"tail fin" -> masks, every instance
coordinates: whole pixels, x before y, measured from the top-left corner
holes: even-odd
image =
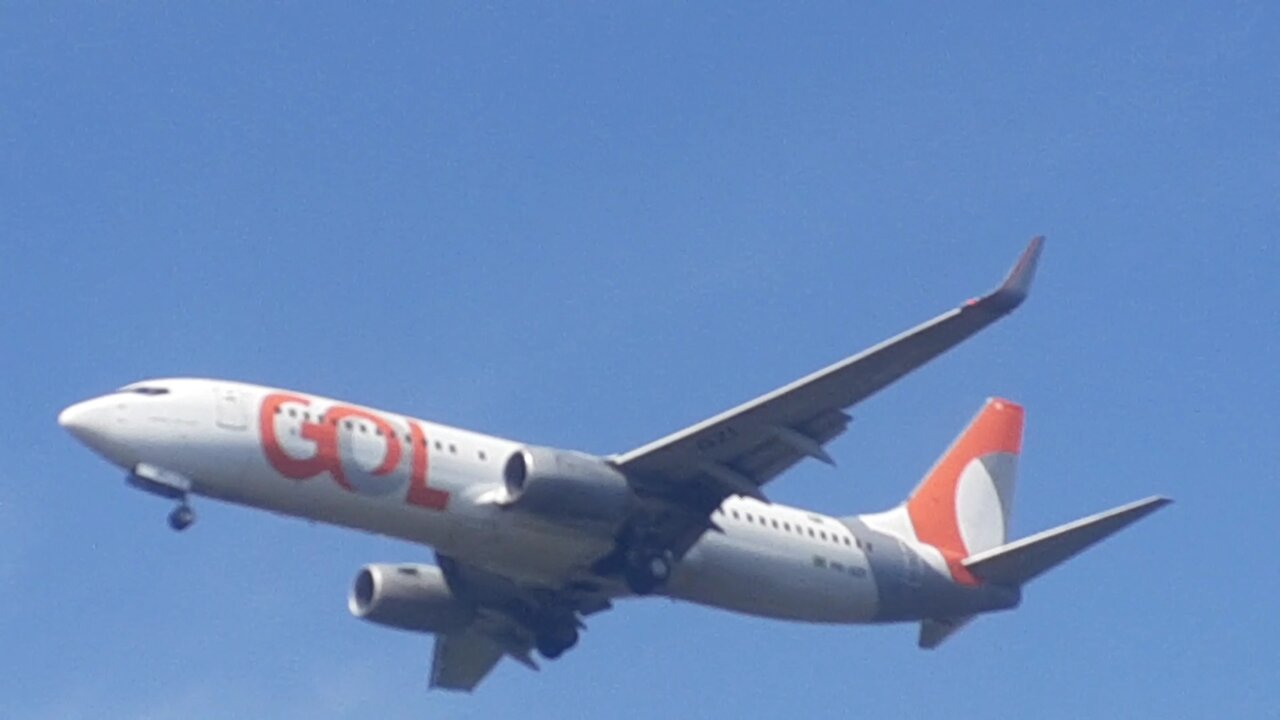
[[[966,557],[1004,544],[1012,508],[1017,460],[1021,447],[1024,419],[1023,407],[1007,400],[994,398],[989,400],[928,473],[906,502],[908,516],[918,539],[939,549],[947,559],[954,579],[967,584],[977,584],[962,563]]]
[[[1020,452],[1024,419],[1023,409],[1012,401],[991,398],[933,467],[905,503],[906,517],[917,539],[940,550],[955,583],[973,586],[983,583],[1016,588],[1169,503],[1167,498],[1153,497],[1125,505],[1006,544],[1013,499],[1017,459]],[[971,614],[927,618],[921,622],[918,644],[923,648],[935,648],[975,617]],[[895,523],[901,522],[901,507],[889,512]]]

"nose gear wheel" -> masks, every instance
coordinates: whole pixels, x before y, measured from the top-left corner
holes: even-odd
[[[183,531],[192,525],[196,519],[196,515],[193,509],[184,502],[170,513],[168,517],[168,523],[171,528],[176,531]]]

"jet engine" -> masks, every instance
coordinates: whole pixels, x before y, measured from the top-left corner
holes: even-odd
[[[466,626],[475,616],[475,606],[459,598],[450,589],[440,568],[428,565],[407,564],[401,565],[371,564],[362,568],[355,579],[348,603],[350,612],[357,617],[377,624],[410,631],[440,633]]]
[[[503,472],[508,504],[550,518],[615,526],[625,519],[629,504],[634,496],[626,476],[601,458],[581,453],[540,447],[524,447],[515,451],[505,463]]]

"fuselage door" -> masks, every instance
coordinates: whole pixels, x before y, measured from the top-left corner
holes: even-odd
[[[248,413],[247,402],[243,390],[230,386],[219,386],[215,388],[216,422],[219,427],[230,430],[244,430],[248,425]]]
[[[898,543],[903,556],[902,579],[906,586],[914,590],[920,587],[922,579],[922,561],[919,555],[906,543],[899,539]]]

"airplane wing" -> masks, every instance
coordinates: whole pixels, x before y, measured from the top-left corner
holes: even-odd
[[[496,665],[507,652],[495,638],[473,628],[469,628],[436,636],[429,685],[433,689],[471,691]]]
[[[737,407],[634,450],[609,458],[631,478],[656,496],[673,500],[689,514],[674,523],[684,529],[684,540],[674,542],[680,555],[709,525],[708,515],[729,495],[742,495],[764,499],[761,486],[808,456],[832,464],[823,446],[843,432],[851,418],[843,411],[948,350],[1017,308],[1028,295],[1044,239],[1036,236],[997,289],[877,345]]]
[[[478,609],[476,618],[465,628],[436,636],[429,686],[434,689],[472,691],[505,656],[533,670],[539,669],[533,658],[539,628],[554,624],[571,627],[574,640],[561,648],[560,653],[576,644],[577,632],[583,628],[582,618],[613,607],[602,588],[581,582],[572,583],[573,587],[552,588],[524,586],[510,579],[461,562],[452,557],[437,554],[437,561],[452,591],[475,603]]]

